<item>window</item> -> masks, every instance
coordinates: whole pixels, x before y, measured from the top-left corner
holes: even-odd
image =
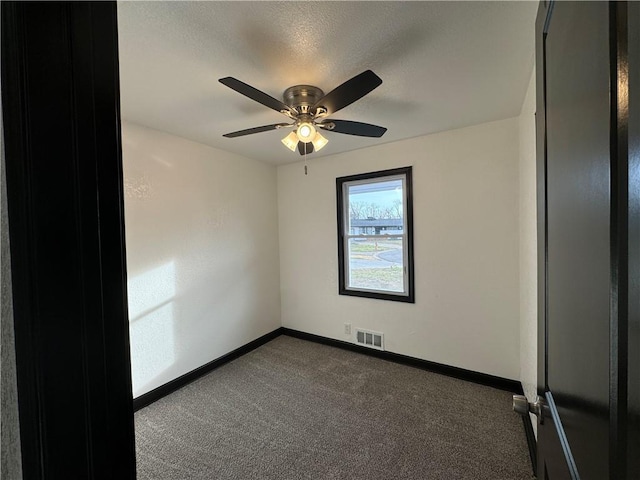
[[[414,303],[413,268],[412,173],[411,167],[396,169],[337,178],[339,282],[339,294]]]

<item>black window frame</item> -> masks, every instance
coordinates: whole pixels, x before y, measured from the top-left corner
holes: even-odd
[[[360,297],[409,303],[415,303],[414,258],[413,223],[413,197],[412,166],[365,173],[336,178],[337,208],[338,274],[339,295]],[[406,242],[407,254],[406,293],[397,293],[354,289],[353,287],[347,287],[346,276],[345,251],[346,219],[344,218],[345,204],[349,200],[344,198],[344,184],[356,181],[369,180],[376,180],[398,175],[405,175],[405,181],[404,194],[406,198],[406,207],[403,215],[406,220]]]

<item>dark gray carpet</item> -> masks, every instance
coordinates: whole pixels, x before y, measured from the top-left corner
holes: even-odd
[[[521,418],[511,410],[511,394],[504,392],[359,354],[284,336],[280,337],[136,413],[135,417],[138,478],[158,480],[169,479],[280,479],[367,479],[457,479],[517,480],[533,478]]]

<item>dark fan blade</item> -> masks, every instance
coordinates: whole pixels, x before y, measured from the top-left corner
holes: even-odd
[[[327,120],[322,124],[327,125],[334,124],[334,128],[327,128],[327,130],[334,132],[352,135],[368,137],[381,137],[387,130],[386,128],[370,124],[360,122],[340,120]]]
[[[263,92],[247,84],[232,77],[219,78],[219,82],[257,102],[258,102],[278,112],[287,111],[294,115],[296,112],[287,105]]]
[[[382,80],[374,73],[369,69],[345,82],[327,94],[314,105],[313,109],[320,107],[324,107],[329,115],[347,106],[361,98],[373,90],[382,83]]]
[[[311,143],[298,142],[298,148],[300,155],[308,154],[313,153],[314,149],[313,144]],[[306,147],[306,151],[305,153],[305,149]]]
[[[274,130],[280,127],[290,126],[286,123],[279,123],[277,124],[267,125],[243,130],[229,133],[222,135],[228,138],[233,138],[253,134],[267,131]]]

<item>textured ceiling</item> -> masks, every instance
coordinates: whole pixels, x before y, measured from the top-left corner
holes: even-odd
[[[279,142],[289,131],[277,130],[236,138],[223,138],[221,134],[252,127],[288,121],[286,117],[245,97],[217,82],[220,77],[233,76],[281,100],[284,89],[295,84],[312,84],[327,92],[366,69],[372,69],[384,83],[367,96],[329,117],[375,124],[389,128],[381,139],[365,138],[326,132],[329,144],[312,158],[515,116],[519,113],[533,65],[536,2],[259,2],[119,2],[118,7],[122,114],[124,119],[275,165],[299,161],[301,156],[288,150]]]

